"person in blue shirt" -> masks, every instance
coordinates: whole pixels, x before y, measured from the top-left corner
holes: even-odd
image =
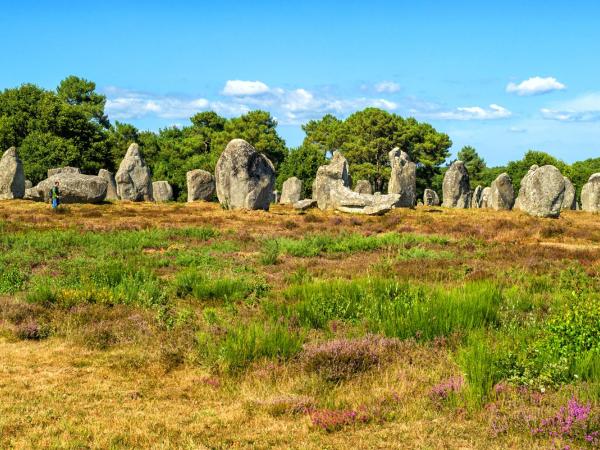
[[[50,192],[50,198],[53,210],[54,209],[55,209],[59,206],[60,202],[60,198],[59,181],[56,181]]]

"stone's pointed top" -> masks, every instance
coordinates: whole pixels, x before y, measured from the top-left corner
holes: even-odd
[[[397,158],[403,161],[407,162],[411,162],[411,159],[409,155],[398,147],[394,147],[389,153],[389,158],[392,163]]]
[[[3,157],[6,156],[6,157],[17,158],[18,156],[17,152],[16,147],[13,146],[9,148],[4,152]]]
[[[140,157],[142,157],[141,156],[138,143],[132,143],[128,148],[128,149],[126,153],[125,158]]]

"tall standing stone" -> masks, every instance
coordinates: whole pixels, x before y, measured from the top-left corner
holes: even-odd
[[[154,201],[159,202],[166,202],[173,201],[174,196],[173,193],[173,189],[171,185],[166,181],[155,181],[152,186],[153,194]]]
[[[416,202],[416,164],[410,160],[409,155],[405,152],[396,147],[388,153],[391,167],[391,173],[388,188],[388,194],[400,194],[400,199],[398,206],[403,207],[413,207]]]
[[[495,210],[512,210],[515,200],[514,190],[510,176],[506,173],[502,173],[491,183],[490,189],[486,203],[488,207],[492,208]]]
[[[202,200],[207,201],[213,197],[215,193],[215,184],[213,175],[211,173],[201,169],[197,169],[186,172],[187,194],[187,201],[190,202]]]
[[[107,191],[105,200],[110,201],[114,201],[119,199],[117,192],[117,187],[114,175],[113,173],[105,169],[100,169],[98,175],[101,178],[105,179],[107,182]]]
[[[436,191],[428,188],[424,190],[423,201],[424,206],[439,206],[440,204],[439,197]]]
[[[373,193],[371,183],[367,180],[361,179],[363,180],[358,180],[355,186],[354,191],[361,194],[365,194],[372,195]]]
[[[581,209],[585,211],[592,212],[600,212],[600,173],[596,173],[591,175],[587,183],[583,187],[581,193]]]
[[[563,201],[561,208],[563,210],[576,210],[576,191],[574,186],[570,180],[566,177],[564,177],[565,185],[565,191]]]
[[[481,199],[481,208],[489,208],[490,206],[490,197],[491,189],[490,187],[486,187],[482,190]]]
[[[275,171],[272,163],[266,156],[256,151],[252,145],[242,139],[234,139],[227,144],[216,165],[215,174],[217,196],[221,205],[228,209],[247,209],[254,210],[259,209],[268,210],[271,202],[275,178]]]
[[[0,161],[0,200],[15,199],[23,198],[25,194],[25,177],[22,163],[14,146],[5,151]]]
[[[302,188],[303,184],[301,180],[296,177],[291,177],[286,180],[282,185],[282,189],[281,193],[280,202],[282,204],[293,204],[301,200],[302,194]]]
[[[335,205],[331,195],[334,189],[341,187],[349,188],[350,184],[350,179],[348,165],[347,161],[340,152],[335,151],[329,163],[318,168],[313,187],[313,199],[316,199],[319,209],[334,209]]]
[[[443,201],[442,206],[450,208],[468,208],[470,205],[471,194],[469,176],[463,161],[457,160],[449,167],[445,174],[442,187],[443,189]]]
[[[560,215],[561,207],[563,203],[565,190],[565,182],[564,178],[558,169],[551,165],[547,165],[540,167],[533,165],[521,181],[521,185],[516,203],[521,210],[533,216],[542,217],[551,217],[555,218]]]
[[[482,206],[482,201],[483,187],[479,184],[472,193],[471,208],[481,208]]]
[[[129,147],[123,160],[120,165],[116,175],[117,193],[121,200],[138,201],[152,201],[153,199],[151,172],[141,155],[138,144],[132,143]]]

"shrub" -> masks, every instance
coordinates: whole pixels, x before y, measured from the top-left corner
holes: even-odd
[[[17,338],[24,340],[38,340],[43,339],[48,337],[50,333],[49,326],[40,325],[35,319],[29,319],[25,321],[18,324],[15,328],[14,333]]]
[[[322,409],[318,409],[310,412],[311,423],[313,427],[329,432],[336,431],[348,426],[358,423],[367,423],[372,419],[370,415],[364,411],[348,410]]]
[[[456,376],[447,379],[432,387],[429,393],[429,397],[434,403],[439,404],[447,400],[451,397],[460,392],[464,384],[464,379],[460,376]]]
[[[371,335],[360,338],[352,339],[339,339],[320,344],[306,346],[302,355],[304,369],[310,372],[315,372],[328,382],[338,382],[348,379],[357,374],[378,366],[395,350],[399,349],[399,341]]]

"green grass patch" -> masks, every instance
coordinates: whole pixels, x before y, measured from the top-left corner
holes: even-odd
[[[193,269],[189,269],[178,273],[172,283],[172,287],[176,296],[181,298],[190,297],[199,300],[218,300],[235,301],[253,298],[259,298],[264,296],[269,290],[269,286],[262,278],[245,276],[231,277],[224,276],[216,278],[211,277],[206,274]]]

